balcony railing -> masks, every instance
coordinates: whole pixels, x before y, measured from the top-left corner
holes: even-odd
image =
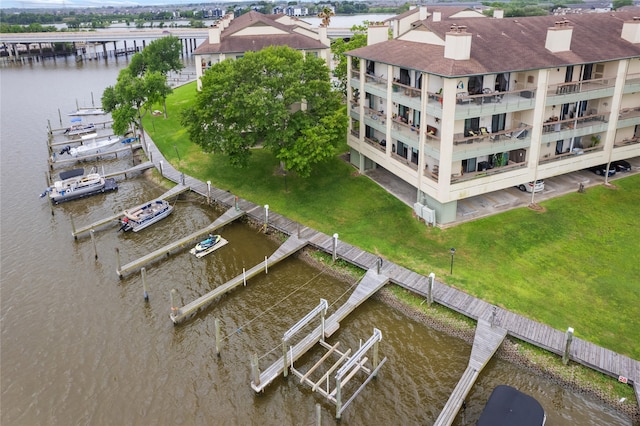
[[[412,97],[418,97],[418,99],[421,95],[421,90],[422,89],[409,86],[396,81],[394,81],[392,87],[393,92],[397,92],[404,93],[404,95]]]
[[[632,118],[640,116],[640,107],[636,107],[634,108],[625,108],[620,110],[619,115],[619,119],[623,119]]]
[[[615,78],[599,78],[601,79],[596,79],[573,82],[569,82],[552,85],[549,86],[547,90],[547,96],[549,97],[574,93],[579,93],[606,88],[613,88],[616,80]]]
[[[353,136],[359,139],[360,135],[359,129],[353,128],[352,128],[350,132],[352,136]]]
[[[582,155],[593,152],[602,151],[604,147],[599,145],[594,147],[584,148],[576,148],[572,151],[554,155],[549,154],[541,159],[540,158],[539,164],[545,164],[554,162],[568,159],[573,158],[577,155]]]
[[[364,141],[370,145],[383,152],[386,152],[386,142],[385,140],[379,141],[376,139],[365,137],[364,136]]]
[[[575,118],[570,118],[562,120],[557,120],[557,117],[552,117],[543,124],[543,134],[550,133],[566,129],[585,127],[593,124],[592,121],[605,122],[611,112],[598,113],[596,110],[591,110],[585,115]]]
[[[360,73],[359,69],[353,68],[350,71],[351,78],[359,80],[360,78]]]
[[[640,143],[640,136],[636,136],[629,138],[625,138],[621,140],[614,143],[614,146],[617,147],[629,145],[636,144]]]
[[[404,164],[414,170],[417,170],[418,166],[417,164],[402,156],[396,153],[391,153],[391,157],[397,161]]]
[[[381,85],[386,87],[387,83],[387,79],[381,76],[377,76],[370,74],[366,74],[365,81],[366,82],[368,83],[372,83],[377,85]]]
[[[451,183],[458,183],[471,180],[507,172],[518,169],[523,168],[527,166],[527,162],[516,163],[511,161],[506,165],[492,168],[484,171],[474,172],[465,173],[461,175],[452,176]]]
[[[493,141],[514,139],[513,140],[526,138],[525,137],[531,132],[532,126],[522,123],[519,127],[492,133],[490,133],[485,130],[478,130],[468,131],[466,134],[462,133],[454,134],[453,141],[454,145],[465,144],[470,144],[476,142],[484,142],[488,140]]]

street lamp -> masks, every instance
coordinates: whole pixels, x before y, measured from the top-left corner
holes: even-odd
[[[453,266],[454,260],[455,248],[451,248],[450,250],[451,258],[450,269],[450,273],[452,276]]]

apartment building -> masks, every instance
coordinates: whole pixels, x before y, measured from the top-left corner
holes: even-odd
[[[270,46],[287,46],[301,51],[306,55],[308,54],[323,58],[328,65],[331,59],[330,44],[326,27],[313,28],[310,24],[296,18],[282,14],[274,15],[267,15],[251,11],[234,19],[233,14],[228,14],[209,29],[209,37],[194,50],[198,90],[201,86],[200,79],[206,70],[216,63],[228,58],[235,59],[241,57],[248,51],[257,51]]]
[[[610,162],[640,156],[640,10],[585,15],[502,18],[499,12],[492,17],[482,17],[474,11],[449,13],[443,8],[430,10],[420,7],[369,28],[368,46],[348,52],[348,112],[350,119],[348,138],[351,162],[363,172],[381,166],[416,188],[416,202],[440,224],[455,221],[458,200]],[[389,23],[394,37],[389,41]]]

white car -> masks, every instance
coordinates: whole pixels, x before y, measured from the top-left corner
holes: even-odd
[[[518,187],[521,191],[526,192],[540,192],[544,190],[544,180],[537,180],[534,182],[529,182],[525,184],[520,184]]]

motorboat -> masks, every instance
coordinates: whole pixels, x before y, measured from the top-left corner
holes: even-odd
[[[220,248],[229,242],[223,238],[219,235],[215,235],[209,234],[208,238],[196,244],[196,246],[190,250],[190,253],[194,255],[199,258],[207,255]]]
[[[101,139],[96,139],[97,133],[92,133],[81,137],[82,141],[81,145],[74,147],[67,145],[61,150],[59,154],[62,155],[66,153],[74,157],[78,157],[106,152],[108,150],[121,142],[122,138],[118,136],[111,136]]]
[[[152,201],[145,203],[128,210],[124,210],[120,229],[125,232],[130,231],[137,232],[167,217],[173,210],[173,206],[165,200],[157,199]]]
[[[487,402],[476,424],[478,426],[509,426],[513,425],[524,426],[543,426],[546,421],[546,415],[542,406],[536,399],[510,386],[504,385],[499,385],[494,389]]]
[[[65,130],[64,134],[68,136],[75,136],[93,132],[97,129],[93,123],[84,124],[82,123],[73,124]]]
[[[85,197],[96,194],[117,189],[117,184],[114,178],[109,178],[106,179],[99,174],[93,171],[85,175],[83,168],[80,168],[60,173],[60,180],[54,182],[54,185],[46,189],[40,196],[43,197],[48,196],[53,203],[57,204],[62,202]]]
[[[68,116],[81,116],[100,115],[104,115],[107,113],[101,108],[80,108],[74,112],[68,113]]]

